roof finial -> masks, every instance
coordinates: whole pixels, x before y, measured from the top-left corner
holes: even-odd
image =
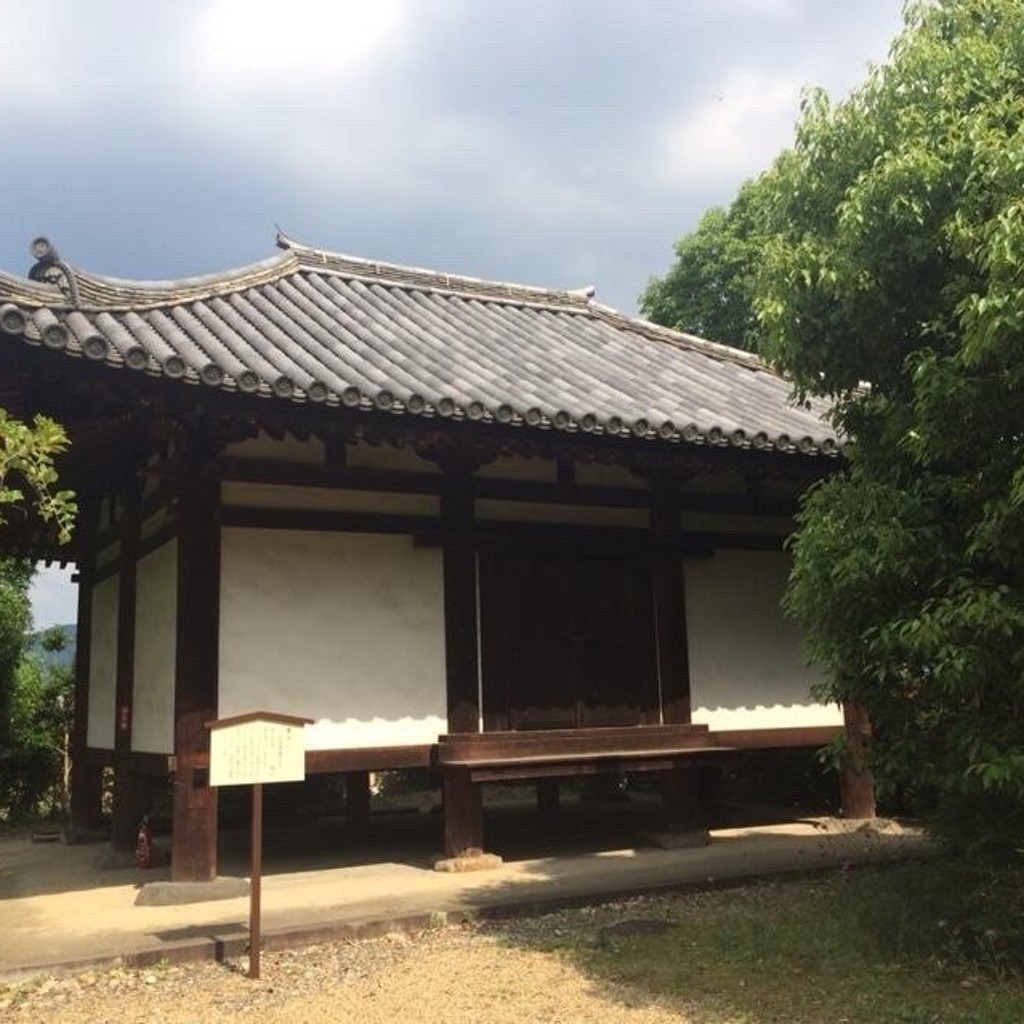
[[[276,235],[275,239],[275,243],[278,248],[285,250],[290,250],[300,246],[298,242],[284,233],[280,226],[275,224]]]
[[[30,252],[37,262],[29,269],[28,276],[30,280],[57,285],[70,299],[73,305],[77,307],[81,305],[77,283],[72,267],[62,259],[53,244],[46,237],[40,236],[31,241]]]

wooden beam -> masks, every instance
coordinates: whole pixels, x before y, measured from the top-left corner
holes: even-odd
[[[137,568],[140,522],[140,487],[133,481],[124,489],[122,511],[119,521],[120,556],[119,561],[114,741],[114,782],[111,824],[111,848],[121,853],[134,851],[141,819],[146,810],[144,787],[141,780],[132,770],[130,761],[133,720]]]
[[[92,627],[92,608],[98,505],[96,499],[83,497],[80,502],[81,510],[77,530],[82,539],[82,555],[78,565],[78,584],[74,708],[72,740],[71,793],[71,826],[73,831],[85,833],[99,829],[101,823],[102,767],[87,760],[87,743]]]
[[[217,870],[217,791],[208,785],[208,754],[209,732],[204,723],[217,717],[218,700],[220,569],[220,483],[209,463],[196,451],[191,453],[191,473],[180,482],[177,581],[177,629],[175,683],[175,772],[173,801],[172,880],[212,880]]]
[[[335,773],[340,772],[393,770],[409,768],[426,768],[431,766],[433,747],[429,745],[362,748],[347,750],[323,750],[307,751],[305,757],[305,769],[307,774]]]
[[[223,509],[222,522],[224,526],[247,528],[334,532],[355,532],[401,534],[430,533],[434,538],[440,535],[439,521],[428,516],[420,516],[323,510],[228,506]]]
[[[449,469],[445,471],[441,503],[441,512],[444,550],[443,558],[446,676],[448,727],[450,732],[476,732],[480,727],[476,550],[473,540],[474,491],[469,473]]]
[[[713,742],[717,745],[743,750],[752,749],[783,749],[797,747],[823,747],[834,741],[843,727],[837,726],[799,727],[760,729],[741,729],[717,730],[711,734]]]
[[[346,468],[343,463],[328,460],[326,465],[289,463],[265,459],[250,459],[234,456],[221,459],[223,478],[230,481],[408,494],[440,495],[443,485],[442,477],[435,473],[358,467]],[[643,509],[648,507],[650,496],[646,488],[576,484],[573,462],[564,456],[556,459],[556,482],[474,477],[475,495],[479,498],[528,503]],[[752,492],[746,495],[685,494],[686,508],[690,511],[726,514],[759,515],[781,517],[794,515],[799,507],[793,498],[768,496]]]
[[[709,750],[714,742],[706,726],[689,724],[533,730],[450,734],[441,737],[438,746],[438,765],[457,764],[463,766],[495,764],[527,763],[531,761],[553,762],[558,760],[611,759],[633,756],[665,756],[696,750]]]
[[[652,560],[652,585],[654,594],[655,636],[662,719],[667,724],[685,724],[691,721],[691,684],[689,670],[687,624],[682,560],[680,554],[680,499],[677,487],[668,481],[657,480],[651,492],[651,528],[654,545]]]

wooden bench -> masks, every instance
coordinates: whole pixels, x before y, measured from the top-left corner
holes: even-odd
[[[447,734],[440,737],[437,750],[438,766],[443,769],[465,772],[470,782],[481,782],[590,774],[611,771],[650,771],[669,770],[682,757],[723,751],[705,725],[675,725],[637,726]]]

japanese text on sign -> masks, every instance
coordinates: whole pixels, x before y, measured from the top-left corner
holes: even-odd
[[[269,721],[249,721],[212,731],[210,751],[210,786],[220,786],[299,781],[304,778],[305,745],[303,727]]]

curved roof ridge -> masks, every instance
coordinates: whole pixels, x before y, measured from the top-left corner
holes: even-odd
[[[73,271],[84,307],[101,307],[105,309],[130,308],[134,309],[176,304],[210,298],[226,293],[275,281],[299,267],[295,256],[285,253],[255,263],[222,271],[170,280],[135,280],[97,274],[74,267]]]
[[[459,295],[486,297],[501,301],[523,302],[527,304],[590,307],[593,288],[560,289],[494,280],[359,257],[309,246],[295,240],[278,231],[275,244],[297,257],[303,269],[319,272],[325,271],[403,286],[412,286]]]
[[[61,305],[67,301],[63,293],[55,284],[35,281],[25,277],[0,270],[0,290],[6,302],[22,302],[32,305],[48,306]]]
[[[704,354],[711,357],[745,366],[750,369],[769,373],[781,377],[779,373],[757,353],[714,341],[686,332],[655,323],[644,318],[624,313],[603,303],[590,302],[590,310],[610,322],[618,321],[628,326],[632,331],[642,333],[652,340],[661,341]]]

